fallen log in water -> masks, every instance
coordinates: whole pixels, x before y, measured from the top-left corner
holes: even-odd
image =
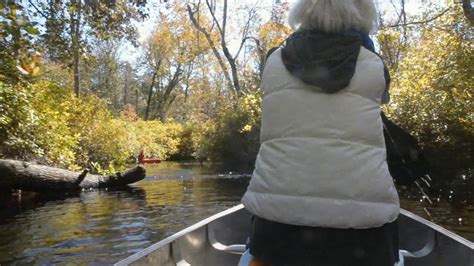
[[[87,170],[81,173],[77,173],[62,169],[50,167],[22,161],[12,160],[0,160],[0,190],[15,189],[39,192],[60,191],[77,190],[95,188],[103,188],[124,186],[144,179],[146,175],[144,167],[138,166],[117,174],[108,176],[104,176],[89,174]]]

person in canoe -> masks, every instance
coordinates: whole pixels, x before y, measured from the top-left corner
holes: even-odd
[[[246,209],[254,215],[253,230],[250,240],[250,252],[261,265],[335,265],[392,266],[399,260],[397,219],[399,214],[399,198],[387,165],[380,105],[389,101],[388,92],[390,77],[380,56],[375,53],[374,45],[368,34],[373,30],[377,14],[373,0],[298,0],[290,10],[289,23],[295,31],[284,43],[269,55],[264,71],[261,87],[264,92],[262,107],[261,146],[252,178],[242,201]]]

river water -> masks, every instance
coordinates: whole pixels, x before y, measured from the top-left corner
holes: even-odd
[[[207,165],[165,163],[147,168],[147,179],[125,189],[117,190],[88,191],[73,195],[49,196],[34,194],[0,195],[0,265],[51,264],[75,264],[108,265],[118,261],[204,218],[238,204],[247,186],[249,179],[233,173],[228,173]],[[431,220],[471,241],[474,241],[474,207],[471,202],[460,205],[447,204],[442,198],[431,205],[426,200],[421,202],[419,197],[412,197],[404,195],[402,199],[402,207]]]

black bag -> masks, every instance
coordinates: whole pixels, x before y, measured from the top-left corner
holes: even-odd
[[[404,185],[409,185],[422,178],[428,175],[428,164],[415,138],[387,118],[383,112],[381,115],[383,123],[387,154],[387,160],[389,171],[397,184]]]

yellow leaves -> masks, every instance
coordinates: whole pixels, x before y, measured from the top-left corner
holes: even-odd
[[[128,125],[129,129],[135,136],[136,141],[135,145],[137,153],[139,149],[144,149],[145,156],[148,157],[158,158],[162,160],[165,160],[178,152],[178,147],[181,142],[181,135],[184,129],[183,125],[171,122],[165,123],[158,121],[139,121]]]
[[[74,148],[78,143],[78,137],[72,133],[69,125],[69,121],[73,107],[65,103],[73,100],[73,94],[67,89],[61,88],[51,83],[45,81],[41,81],[33,85],[32,93],[33,105],[32,107],[37,114],[39,120],[36,130],[36,141],[44,149],[44,159],[50,163],[55,165],[59,165],[68,167],[74,164],[76,158],[76,154]]]
[[[473,41],[464,37],[462,13],[450,13],[435,21],[435,25],[430,25],[423,28],[412,37],[415,41],[407,46],[397,70],[392,72],[392,86],[391,90],[392,100],[388,109],[390,116],[407,128],[417,133],[424,145],[464,143],[466,136],[473,137],[472,114],[472,90],[474,86],[474,79],[472,73],[474,66],[474,51],[472,47]],[[388,33],[382,32],[379,40],[385,41],[391,38],[396,39],[397,34],[390,30]]]
[[[262,44],[266,49],[270,49],[270,48],[279,46],[291,33],[291,29],[283,24],[278,23],[270,21],[260,26],[258,33],[259,39]]]
[[[148,48],[149,52],[156,60],[158,58],[169,61],[175,61],[179,64],[186,64],[193,60],[196,56],[210,49],[203,34],[196,31],[189,20],[185,9],[178,4],[174,5],[174,12],[167,14],[161,14],[157,23],[156,29],[148,41]]]
[[[392,42],[399,41],[401,36],[401,32],[398,31],[393,29],[394,28],[386,28],[381,30],[380,30],[377,35],[379,42]]]
[[[247,133],[252,131],[253,127],[252,125],[245,125],[241,130],[240,132],[243,133]]]

